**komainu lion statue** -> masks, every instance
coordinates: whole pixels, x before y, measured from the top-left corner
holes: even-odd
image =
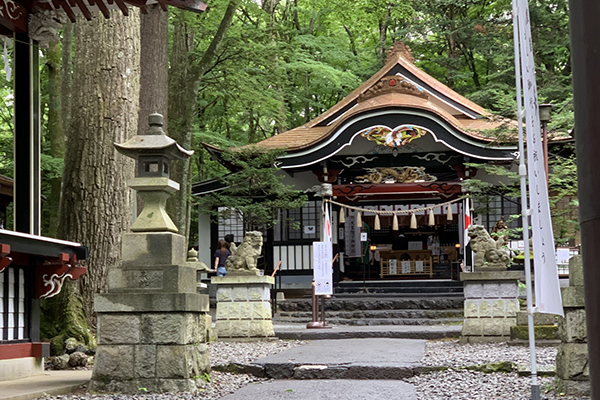
[[[471,225],[468,229],[468,236],[471,238],[469,243],[475,255],[474,268],[480,270],[502,270],[508,268],[510,261],[510,254],[508,250],[502,247],[506,244],[506,236],[501,236],[495,241],[483,226],[479,225]]]
[[[242,274],[253,274],[258,275],[259,271],[257,268],[257,260],[261,253],[263,241],[262,232],[252,231],[247,233],[239,247],[227,258],[225,266],[229,275]]]

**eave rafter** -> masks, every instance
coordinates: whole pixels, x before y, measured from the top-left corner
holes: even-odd
[[[63,11],[72,22],[76,22],[76,14],[81,13],[87,20],[91,20],[94,11],[99,10],[105,18],[109,18],[111,9],[120,9],[125,16],[129,16],[128,5],[140,8],[143,13],[147,13],[146,6],[153,4],[159,4],[164,11],[170,6],[193,12],[200,13],[205,11],[207,6],[203,1],[195,0],[79,0],[0,0],[0,35],[10,36],[14,33],[28,33],[28,25],[29,15],[47,11],[58,10]]]

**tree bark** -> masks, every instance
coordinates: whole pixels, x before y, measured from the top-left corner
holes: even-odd
[[[146,6],[147,14],[140,15],[140,30],[141,46],[140,63],[142,67],[140,73],[140,98],[138,128],[138,135],[144,134],[148,127],[148,116],[153,113],[161,113],[167,122],[168,120],[168,23],[168,13],[163,11],[158,4]]]
[[[192,131],[194,119],[197,112],[197,102],[200,80],[212,64],[231,24],[237,8],[237,2],[232,0],[229,3],[215,35],[200,61],[195,61],[193,57],[194,43],[194,34],[186,22],[184,16],[180,11],[176,18],[174,30],[169,79],[169,135],[186,149],[190,149],[192,144]],[[180,190],[171,197],[167,204],[167,210],[181,234],[189,237],[189,223],[191,208],[188,201],[191,186],[190,159],[183,161],[178,160],[171,163],[171,179],[180,183]]]
[[[46,64],[48,71],[48,137],[50,144],[50,156],[57,159],[62,159],[64,156],[64,138],[62,112],[62,101],[61,97],[62,87],[62,53],[60,43],[50,43],[47,53]],[[59,209],[61,185],[61,176],[55,176],[50,181],[50,193],[44,207],[47,212],[48,223],[45,235],[51,237],[56,237],[59,214]]]
[[[121,256],[121,233],[129,228],[131,221],[131,190],[127,188],[127,180],[133,176],[134,161],[116,152],[113,142],[123,143],[137,131],[139,95],[140,40],[139,13],[137,9],[131,9],[127,18],[119,11],[112,11],[110,20],[97,15],[89,22],[83,21],[75,25],[76,37],[74,64],[72,122],[67,136],[59,233],[62,238],[75,241],[90,247],[90,257],[84,264],[89,270],[79,281],[79,290],[88,322],[94,327],[93,305],[94,295],[105,291],[107,286],[107,272],[110,267],[119,264]]]

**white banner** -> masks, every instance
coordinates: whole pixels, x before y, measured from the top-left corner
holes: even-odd
[[[332,267],[332,242],[313,242],[313,266],[315,285],[315,295],[328,295],[333,294],[332,275],[333,270]]]
[[[533,245],[535,280],[535,296],[537,309],[543,313],[563,315],[562,301],[558,277],[558,271],[555,258],[555,253],[544,161],[542,142],[538,106],[538,100],[528,4],[526,0],[517,0],[517,9],[521,68],[525,103],[524,108],[526,119],[528,172],[531,215],[531,224]]]

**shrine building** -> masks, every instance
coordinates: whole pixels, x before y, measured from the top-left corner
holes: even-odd
[[[302,208],[281,213],[279,224],[266,233],[263,267],[268,273],[281,260],[282,287],[309,287],[312,276],[312,242],[322,240],[322,197],[318,193],[321,184],[331,184],[332,194],[324,196],[332,208],[331,214],[334,254],[339,253],[335,280],[451,279],[456,276],[463,253],[466,194],[461,181],[474,177],[491,182],[498,178],[486,175],[470,165],[491,162],[509,165],[518,157],[516,145],[499,144],[492,131],[504,127],[515,129],[516,122],[496,116],[452,90],[415,66],[409,48],[399,42],[390,49],[385,66],[340,102],[308,123],[264,140],[254,145],[267,149],[285,149],[286,154],[278,160],[286,183],[309,194],[309,202]],[[477,221],[490,230],[500,218],[520,213],[519,202],[496,193],[489,195],[485,213],[479,213]],[[215,225],[205,216],[200,216],[200,243],[215,243],[227,234],[233,234],[238,243],[245,233],[239,220],[231,219]],[[216,180],[193,184],[192,194],[199,196],[221,188]],[[220,158],[221,149],[205,145],[215,160]],[[286,221],[300,222],[299,227],[292,227]],[[203,259],[210,260],[211,253],[206,249]],[[510,227],[518,227],[519,220],[511,223]],[[397,239],[403,233],[406,239]]]

